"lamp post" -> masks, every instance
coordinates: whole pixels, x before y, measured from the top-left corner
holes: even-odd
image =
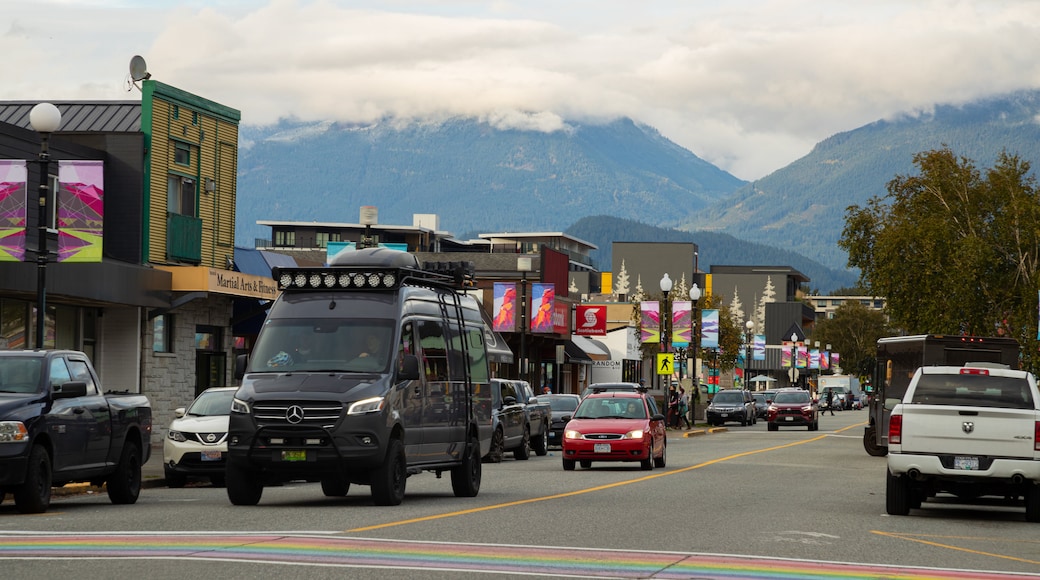
[[[798,337],[794,332],[791,336],[792,349],[791,366],[789,372],[791,386],[794,387],[798,377],[798,371],[796,366],[797,350],[797,345],[796,345]]]
[[[692,316],[693,330],[691,338],[691,343],[688,348],[691,354],[688,359],[693,361],[694,369],[690,374],[693,378],[692,392],[689,396],[690,400],[690,423],[691,427],[695,425],[696,413],[696,404],[700,397],[700,374],[697,367],[697,349],[699,338],[699,324],[698,303],[701,296],[701,290],[695,282],[689,290],[689,296],[692,302]]]
[[[663,294],[662,308],[660,313],[661,325],[661,335],[660,352],[669,353],[669,345],[671,341],[670,333],[671,329],[671,315],[670,292],[674,283],[666,272],[658,284]],[[668,403],[668,386],[670,386],[670,376],[669,378],[668,385],[663,388],[666,408]],[[662,376],[658,373],[655,364],[655,372],[659,377]]]
[[[820,385],[820,378],[822,375],[822,368],[819,359],[819,355],[817,353],[816,368],[817,372],[815,381],[816,385],[816,390],[818,394]],[[819,341],[814,341],[814,349],[819,353],[819,349],[821,345]],[[812,366],[810,363],[810,367]]]
[[[47,213],[47,205],[49,194],[49,163],[50,159],[49,148],[49,135],[57,130],[61,122],[61,114],[57,107],[50,103],[39,103],[32,108],[29,119],[31,127],[41,135],[41,148],[38,158],[40,172],[37,226],[38,230],[37,249],[37,295],[35,348],[40,349],[44,348],[46,305],[46,270],[49,257],[47,246],[48,222]]]
[[[749,375],[751,364],[752,344],[753,332],[755,324],[754,321],[749,319],[745,323],[746,332],[745,353],[744,382],[743,388],[750,390],[750,380]]]

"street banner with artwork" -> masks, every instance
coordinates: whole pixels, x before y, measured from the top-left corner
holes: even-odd
[[[555,308],[555,292],[553,283],[535,283],[531,285],[532,292],[531,297],[531,306],[530,331],[534,333],[552,333],[554,329],[553,316]]]
[[[24,261],[26,252],[26,241],[27,169],[25,160],[0,160],[0,261]]]
[[[706,309],[702,311],[701,327],[702,333],[701,348],[719,348],[719,331],[720,325],[719,314],[719,310],[715,309]]]
[[[798,345],[796,348],[796,354],[795,367],[799,369],[805,369],[808,365],[808,347],[805,345]]]
[[[814,348],[809,350],[809,364],[808,368],[811,370],[819,370],[820,366],[819,349]]]
[[[792,343],[784,343],[781,348],[781,368],[793,368],[794,362],[793,351],[794,347]]]
[[[642,343],[660,343],[661,338],[660,335],[661,330],[660,317],[660,304],[656,301],[644,301],[640,303],[640,339]]]
[[[840,357],[839,353],[834,352],[832,353],[831,354],[831,365],[834,369],[835,368],[840,366]]]
[[[823,370],[830,370],[830,358],[831,352],[826,350],[821,353],[820,360],[820,368]]]
[[[766,337],[764,334],[754,335],[753,342],[753,349],[752,360],[761,361],[766,359]]]
[[[517,308],[517,292],[515,283],[504,283],[496,282],[493,286],[493,330],[497,332],[515,332],[517,328],[516,316]]]
[[[686,347],[692,340],[693,333],[692,314],[692,302],[688,301],[676,301],[672,303],[672,331],[671,342],[673,346],[682,347]]]
[[[57,194],[58,261],[72,263],[101,262],[103,245],[104,195],[103,162],[98,160],[63,160],[58,162],[59,187]]]

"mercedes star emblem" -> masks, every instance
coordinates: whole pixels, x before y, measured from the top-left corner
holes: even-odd
[[[289,423],[293,424],[297,424],[304,420],[304,411],[301,406],[296,405],[292,405],[287,409],[286,414],[286,418]]]

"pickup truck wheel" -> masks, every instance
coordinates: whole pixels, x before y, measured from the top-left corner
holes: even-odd
[[[26,477],[22,485],[14,491],[14,500],[19,513],[43,513],[48,509],[51,497],[52,478],[52,470],[50,457],[46,449],[39,445],[35,445],[30,452]]]
[[[889,515],[894,515],[905,516],[909,514],[911,507],[911,496],[912,492],[910,479],[906,475],[896,476],[886,471],[886,510]]]
[[[484,460],[490,463],[500,463],[502,460],[504,452],[504,435],[501,428],[497,428],[493,434],[488,454],[484,456]]]
[[[125,442],[120,459],[115,471],[108,479],[106,483],[107,492],[110,500],[113,504],[135,504],[140,494],[142,482],[141,452],[137,445]]]
[[[546,422],[543,420],[543,426],[542,433],[532,441],[532,447],[537,456],[545,456],[548,452],[548,442],[549,428]]]
[[[460,466],[452,468],[451,475],[452,489],[456,497],[474,497],[478,495],[481,482],[482,470],[478,439],[472,438],[466,451],[466,456]]]
[[[514,458],[518,460],[525,460],[529,459],[531,452],[531,440],[529,427],[525,427],[524,429],[520,446],[514,450]]]
[[[871,426],[864,429],[863,442],[864,447],[869,456],[881,457],[887,455],[887,446],[881,446],[876,443],[876,426]]]
[[[330,477],[321,479],[321,488],[325,497],[342,497],[348,494],[350,483],[339,477]]]
[[[1040,523],[1040,485],[1033,483],[1028,485],[1025,495],[1026,518],[1027,522]]]
[[[263,492],[263,485],[258,473],[229,462],[226,468],[226,491],[229,499],[233,505],[258,505]]]
[[[374,503],[379,506],[390,506],[399,505],[404,499],[407,478],[405,453],[403,443],[398,439],[393,439],[389,444],[386,457],[383,463],[373,470],[371,476],[371,491]]]

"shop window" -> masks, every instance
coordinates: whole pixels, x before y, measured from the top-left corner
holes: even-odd
[[[216,351],[218,352],[222,350],[220,329],[216,327],[206,326],[197,326],[195,334],[195,350]]]
[[[152,351],[158,353],[173,353],[173,315],[166,315],[160,315],[155,317],[152,322],[153,330],[153,344]]]
[[[196,184],[194,180],[187,177],[171,174],[168,178],[168,212],[195,217],[196,211]]]

